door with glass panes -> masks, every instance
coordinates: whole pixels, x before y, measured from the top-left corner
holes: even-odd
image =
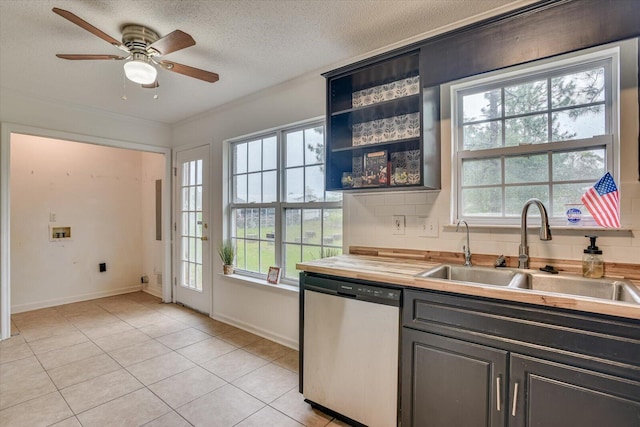
[[[211,249],[209,215],[209,145],[177,152],[176,189],[176,206],[175,223],[176,273],[175,293],[176,301],[203,313],[209,314],[211,305],[211,264],[210,253]]]

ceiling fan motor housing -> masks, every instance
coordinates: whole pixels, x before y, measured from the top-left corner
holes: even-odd
[[[133,59],[141,59],[140,54],[145,56],[157,54],[154,50],[148,51],[147,47],[159,39],[158,34],[152,30],[143,26],[137,25],[127,25],[122,28],[122,39],[123,43],[133,55]]]

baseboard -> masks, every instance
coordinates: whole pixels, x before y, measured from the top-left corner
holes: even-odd
[[[216,320],[226,323],[275,342],[295,350],[298,350],[299,344],[297,340],[293,340],[289,338],[265,329],[258,327],[235,318],[220,314],[212,314],[211,317]]]
[[[159,298],[162,299],[162,292],[161,288],[160,290],[147,287],[143,287],[145,288],[142,288],[142,291],[151,295]]]
[[[11,313],[14,314],[45,308],[66,304],[90,300],[100,298],[123,294],[140,291],[141,289],[141,285],[137,285],[128,287],[90,293],[61,298],[52,299],[30,303],[11,306]]]

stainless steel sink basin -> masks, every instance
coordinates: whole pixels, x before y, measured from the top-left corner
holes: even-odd
[[[486,267],[447,265],[442,265],[417,274],[418,277],[449,280],[450,281],[489,285],[497,286],[525,288],[527,284],[527,279],[525,275],[514,270],[504,270]]]
[[[604,279],[590,279],[579,276],[567,275],[553,275],[542,273],[529,273],[525,282],[517,282],[514,287],[539,291],[573,295],[594,298],[640,304],[640,292],[632,283],[620,280],[603,278]]]
[[[630,282],[622,280],[604,278],[600,279],[591,279],[576,275],[543,273],[536,270],[506,268],[502,269],[486,267],[455,265],[444,264],[417,274],[416,277],[450,281],[458,283],[476,284],[504,287],[532,291],[546,292],[616,301],[640,305],[640,289]]]

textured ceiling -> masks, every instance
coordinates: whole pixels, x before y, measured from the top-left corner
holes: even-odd
[[[424,0],[414,1],[392,0],[129,0],[0,0],[0,88],[36,98],[172,124],[260,90],[308,73],[324,71],[347,60],[499,7],[522,5],[532,1],[494,0]],[[121,54],[118,49],[52,12],[53,6],[68,10],[116,39],[121,39],[120,30],[124,24],[135,23],[147,26],[163,36],[178,28],[193,36],[196,45],[162,58],[218,73],[221,81],[212,84],[162,70],[159,74],[158,100],[153,99],[154,90],[144,89],[129,82],[124,85],[122,61],[67,61],[54,57],[58,53]],[[120,99],[126,93],[127,101]]]

